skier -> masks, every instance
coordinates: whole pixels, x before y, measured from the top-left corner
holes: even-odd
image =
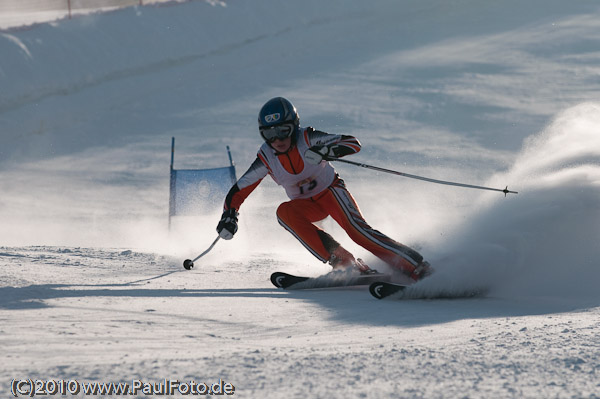
[[[364,274],[373,272],[362,260],[357,259],[331,236],[313,223],[330,216],[345,230],[352,240],[395,268],[417,281],[430,274],[432,270],[429,265],[417,251],[397,242],[371,227],[364,219],[355,201],[334,169],[329,160],[356,153],[361,150],[361,145],[355,137],[347,135],[333,135],[308,127],[300,127],[298,114],[295,107],[285,98],[277,97],[266,102],[259,112],[258,123],[260,133],[265,142],[260,148],[253,164],[229,191],[224,202],[224,211],[217,227],[217,232],[222,239],[230,240],[236,232],[240,206],[268,173],[278,185],[283,186],[290,200],[279,205],[276,213],[279,224],[292,234],[316,257],[324,263],[328,262],[334,269],[354,267]]]

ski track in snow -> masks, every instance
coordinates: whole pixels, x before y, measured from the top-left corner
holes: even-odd
[[[167,8],[140,7],[0,34],[0,317],[0,392],[7,398],[12,379],[75,379],[81,382],[158,382],[168,379],[213,383],[221,379],[236,386],[235,397],[420,398],[600,398],[600,294],[597,286],[600,279],[600,104],[597,99],[599,9],[588,2],[532,1],[528,2],[426,1],[417,4],[378,0],[375,6],[343,1],[282,3],[268,0],[258,3],[230,2],[214,7],[198,1]],[[213,240],[220,209],[202,217],[176,220],[172,232],[166,232],[169,138],[177,135],[176,167],[223,166],[225,144],[230,144],[241,175],[261,142],[254,126],[258,106],[270,97],[284,94],[294,101],[305,123],[336,133],[356,134],[364,145],[356,160],[421,175],[519,191],[518,196],[454,189],[336,165],[372,225],[420,250],[437,270],[433,276],[407,289],[405,299],[374,300],[365,287],[288,291],[274,289],[268,278],[275,270],[318,277],[328,271],[277,225],[273,209],[286,198],[271,182],[264,181],[242,207],[239,234],[231,241],[222,241],[190,271],[182,269],[182,260],[201,252]],[[321,225],[376,269],[386,268],[350,243],[330,220]]]

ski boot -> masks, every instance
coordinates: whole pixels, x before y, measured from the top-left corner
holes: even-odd
[[[378,272],[376,270],[372,269],[361,259],[355,259],[353,255],[348,251],[341,246],[338,246],[332,253],[330,258],[329,263],[333,268],[335,270],[352,268],[353,269],[358,270],[361,275],[377,274]]]
[[[423,261],[417,265],[414,270],[410,273],[410,277],[415,281],[419,281],[433,274],[434,270],[431,266],[427,261]]]
[[[377,270],[373,269],[372,269],[360,258],[356,258],[356,262],[354,267],[358,269],[359,270],[361,275],[369,275],[380,274]]]

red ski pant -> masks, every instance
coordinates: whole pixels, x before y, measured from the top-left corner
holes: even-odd
[[[277,210],[278,222],[293,235],[315,256],[323,262],[329,261],[331,254],[339,245],[331,236],[312,223],[325,219],[329,215],[342,227],[353,241],[390,265],[410,274],[423,258],[417,251],[397,242],[373,228],[366,222],[353,197],[345,187],[343,180],[337,178],[328,189],[314,197],[303,199],[297,199],[282,203]]]

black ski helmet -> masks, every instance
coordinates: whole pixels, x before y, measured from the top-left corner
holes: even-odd
[[[259,130],[264,140],[268,141],[264,134],[264,131],[283,125],[292,125],[293,127],[292,133],[299,129],[299,116],[293,104],[283,97],[275,97],[265,103],[259,112],[258,121]]]

